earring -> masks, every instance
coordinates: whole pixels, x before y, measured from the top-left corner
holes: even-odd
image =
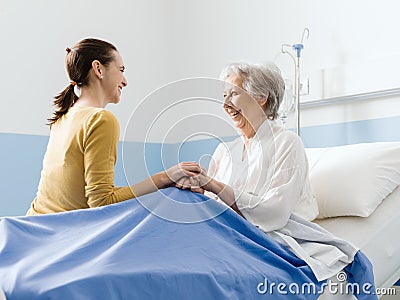
[[[101,74],[100,79],[103,79],[103,75],[102,76]]]

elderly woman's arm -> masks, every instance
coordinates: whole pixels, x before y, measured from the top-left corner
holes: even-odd
[[[211,192],[218,196],[221,200],[229,206],[240,215],[245,218],[244,216],[239,209],[236,203],[235,198],[235,193],[233,189],[229,186],[223,183],[212,178],[208,177],[204,170],[203,169],[202,177],[207,180],[206,181],[205,185],[203,186],[204,190],[206,190]]]
[[[290,216],[299,200],[304,183],[307,165],[304,149],[300,141],[290,141],[284,144],[277,151],[277,158],[273,167],[273,174],[268,182],[264,182],[266,193],[259,195],[247,190],[237,190],[209,176],[203,171],[198,177],[200,184],[206,190],[215,194],[224,202],[251,222],[265,231],[270,231],[279,229],[285,226]],[[266,180],[263,178],[249,178],[249,180]],[[216,164],[218,169],[218,160]],[[267,168],[271,166],[262,166]]]

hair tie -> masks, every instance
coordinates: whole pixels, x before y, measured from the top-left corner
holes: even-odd
[[[68,47],[66,48],[66,52],[69,54],[71,51],[72,50]]]
[[[70,82],[70,85],[75,86],[78,84],[74,81],[72,79]]]

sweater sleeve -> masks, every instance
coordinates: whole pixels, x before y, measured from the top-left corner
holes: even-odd
[[[85,193],[89,207],[96,207],[116,203],[136,197],[129,186],[125,187],[114,187],[114,167],[116,162],[119,133],[119,123],[113,114],[106,110],[100,110],[94,114],[89,118],[84,136],[83,146],[84,150]]]

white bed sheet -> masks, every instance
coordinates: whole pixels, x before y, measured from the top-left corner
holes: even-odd
[[[4,293],[2,289],[0,287],[0,300],[6,300],[5,294]]]
[[[367,218],[359,217],[340,217],[317,220],[315,222],[334,234],[339,237],[349,241],[362,250],[368,257],[373,265],[374,269],[375,283],[377,288],[386,288],[391,286],[400,278],[400,238],[398,233],[400,226],[400,188],[398,187],[381,203],[372,215]]]

